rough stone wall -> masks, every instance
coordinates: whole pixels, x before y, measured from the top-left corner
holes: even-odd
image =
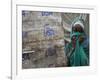
[[[22,67],[25,68],[35,68],[54,67],[65,66],[66,64],[66,62],[64,50],[64,38],[63,40],[64,35],[63,30],[61,24],[62,19],[61,17],[61,13],[51,12],[41,12],[23,11],[22,14],[23,15],[22,18],[22,30],[23,42],[22,40],[23,46],[23,55],[25,55],[24,52],[27,51],[35,51],[32,53],[27,53],[27,54],[29,57],[29,59],[24,59],[24,56],[23,59],[23,63]]]

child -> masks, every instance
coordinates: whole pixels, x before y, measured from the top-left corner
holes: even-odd
[[[67,62],[68,66],[88,66],[89,64],[89,42],[88,38],[85,33],[84,29],[85,25],[84,24],[84,20],[82,19],[80,19],[76,21],[72,24],[72,28],[70,36],[71,40],[71,42],[67,45],[65,45],[65,52],[68,59],[68,64]]]

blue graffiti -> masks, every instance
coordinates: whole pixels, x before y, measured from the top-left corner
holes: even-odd
[[[22,13],[23,16],[27,16],[29,12],[30,11],[27,11],[23,10]]]
[[[22,11],[22,15],[25,16],[25,11]]]
[[[28,32],[23,31],[22,34],[22,38],[26,38],[28,33]]]
[[[44,35],[49,37],[55,35],[55,33],[54,29],[53,29],[48,26],[50,24],[46,24],[45,29],[44,33],[45,31]]]
[[[54,34],[54,30],[52,29],[47,29],[46,34],[48,36],[53,36]]]
[[[41,12],[42,16],[49,16],[53,14],[52,12]]]

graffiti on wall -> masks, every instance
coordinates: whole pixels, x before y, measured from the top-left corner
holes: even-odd
[[[42,16],[49,16],[53,14],[53,12],[41,12]]]
[[[44,32],[44,34],[46,37],[50,37],[55,35],[55,31],[49,24],[45,24],[45,25],[44,28],[45,26]]]

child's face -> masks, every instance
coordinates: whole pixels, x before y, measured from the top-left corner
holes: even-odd
[[[84,32],[83,28],[78,24],[76,25],[72,28],[72,31],[76,32],[80,32],[80,33]]]
[[[76,25],[71,29],[75,32],[80,32],[80,33],[84,32],[83,28],[78,24]],[[72,40],[72,44],[75,49],[76,43],[76,36],[73,36],[71,40]],[[78,36],[79,40],[79,42],[81,42],[85,39],[81,36]]]

